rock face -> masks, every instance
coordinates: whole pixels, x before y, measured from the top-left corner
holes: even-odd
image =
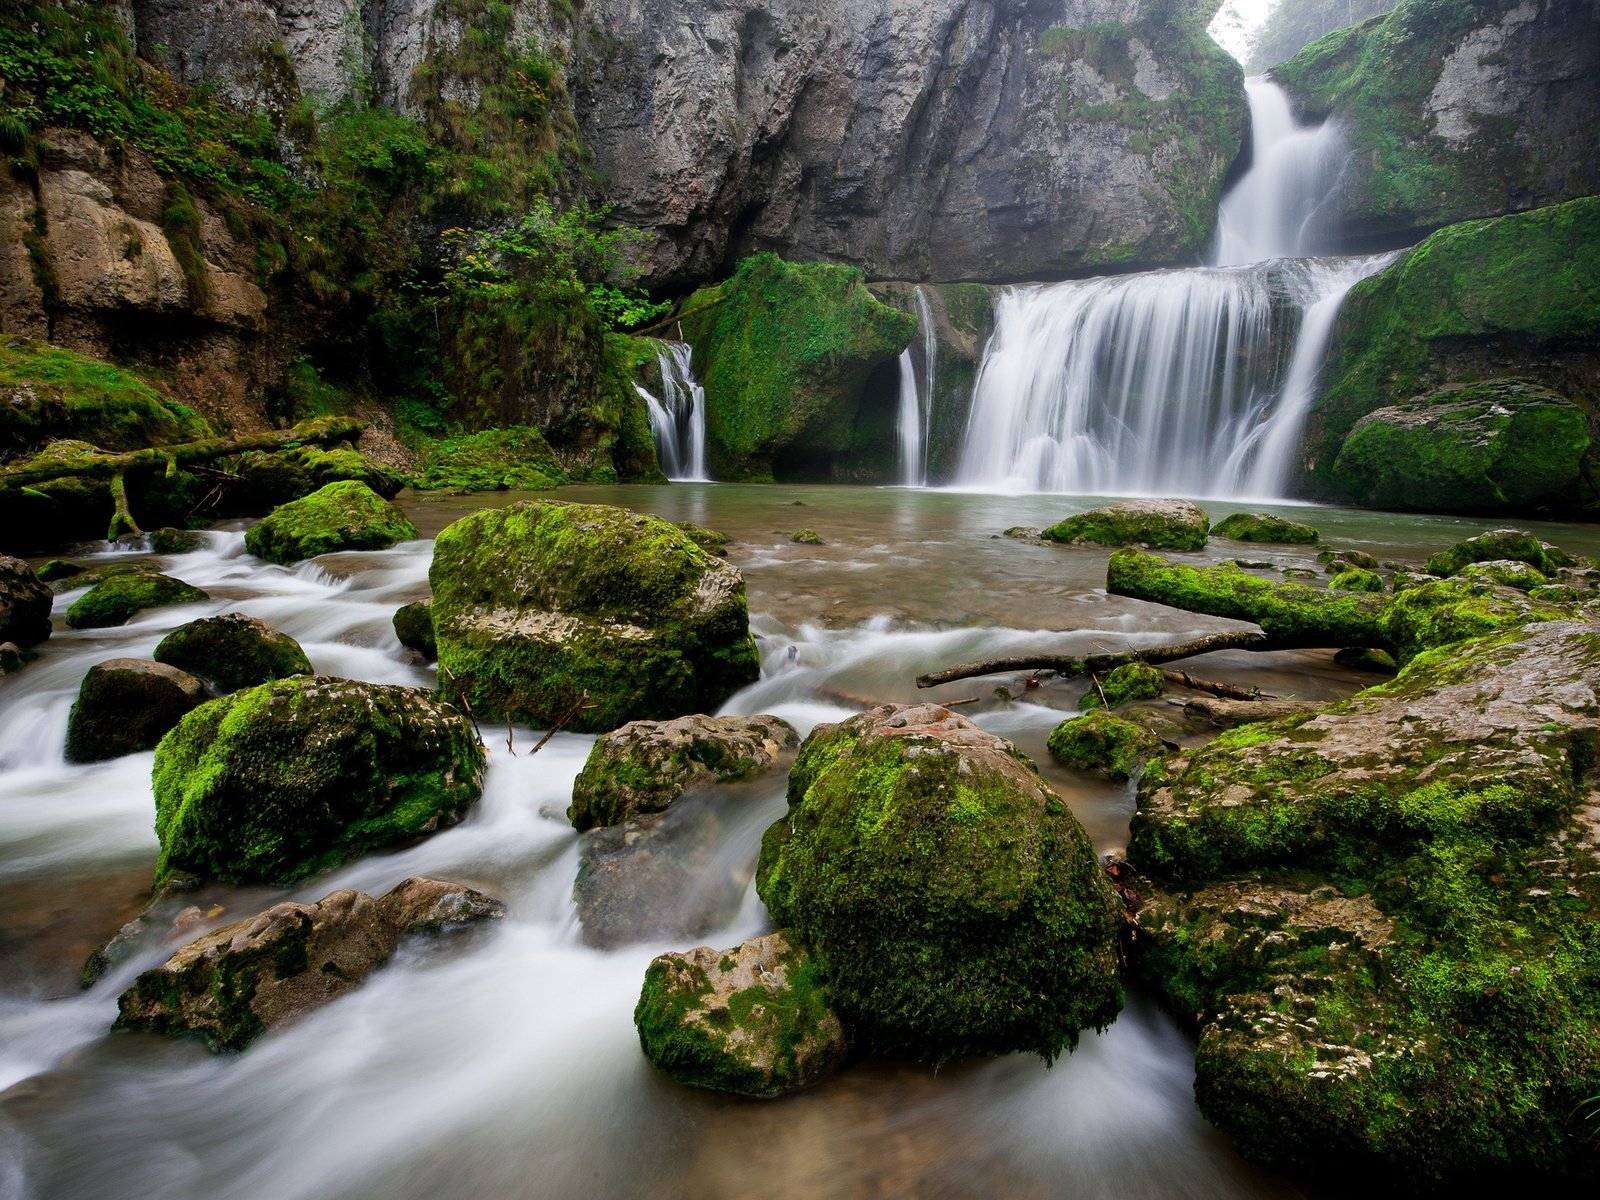
[[[191,622],[171,632],[158,644],[153,654],[155,660],[203,677],[224,694],[277,679],[312,674],[312,666],[297,641],[262,621],[237,612]]]
[[[1600,623],[1592,606],[1583,620],[1548,620],[1423,655],[1393,681],[1316,712],[1236,730],[1168,765],[1148,767],[1140,787],[1129,857],[1166,891],[1139,915],[1143,963],[1173,1006],[1200,1027],[1195,1091],[1202,1110],[1252,1158],[1311,1167],[1374,1168],[1395,1177],[1426,1179],[1490,1170],[1536,1170],[1581,1177],[1595,1168],[1581,1102],[1600,1089],[1600,1018],[1591,983],[1600,961],[1594,750],[1600,743]]]
[[[636,721],[598,739],[575,783],[569,817],[577,830],[614,825],[640,815],[659,812],[688,789],[751,776],[774,767],[781,753],[798,745],[798,733],[786,722],[773,716],[713,717],[694,715],[666,721]]]
[[[1445,577],[1455,575],[1470,564],[1509,560],[1526,564],[1547,576],[1554,575],[1559,569],[1573,564],[1573,558],[1565,552],[1523,530],[1497,529],[1466,539],[1430,556],[1423,567],[1430,574]]]
[[[1179,500],[1128,500],[1105,506],[1072,516],[1042,531],[1043,540],[1065,543],[1091,543],[1115,547],[1139,545],[1174,550],[1194,550],[1203,548],[1208,540],[1209,522],[1204,512],[1191,502]]]
[[[280,563],[291,563],[340,550],[379,550],[419,536],[415,527],[401,511],[361,482],[350,480],[329,484],[310,495],[280,506],[245,534],[246,548],[256,556]]]
[[[1600,191],[1600,151],[1591,134],[1600,117],[1600,13],[1589,0],[1483,0],[1461,5],[1443,0],[1402,0],[1389,15],[1321,39],[1272,73],[1292,90],[1308,116],[1333,116],[1345,127],[1352,155],[1343,179],[1339,208],[1344,239],[1409,233],[1463,220],[1521,211]]]
[[[172,665],[131,658],[117,658],[98,663],[86,673],[68,720],[65,749],[69,762],[95,762],[153,748],[184,716],[208,698],[202,681]]]
[[[447,527],[438,537],[430,573],[442,688],[447,697],[464,697],[481,720],[510,718],[546,728],[561,720],[571,729],[602,733],[636,719],[663,719],[712,709],[759,674],[758,656],[749,631],[744,582],[738,570],[701,550],[682,530],[656,518],[608,506],[532,501],[472,515]]]
[[[108,576],[67,607],[66,622],[73,629],[110,627],[123,624],[136,614],[149,608],[198,602],[209,598],[206,592],[165,574],[142,570],[132,570]]]
[[[1109,1023],[1122,1003],[1115,965],[1120,907],[1082,827],[1012,744],[935,705],[878,708],[841,724],[819,726],[805,742],[789,778],[789,812],[763,836],[757,888],[775,922],[822,958],[840,1012],[865,1047],[933,1059],[1030,1049],[1050,1059],[1074,1045],[1081,1028]]]
[[[51,611],[53,592],[22,560],[0,554],[0,640],[27,646],[35,645],[47,639],[51,631]]]
[[[677,1082],[690,1086],[759,1097],[777,1096],[811,1084],[842,1063],[850,1048],[816,961],[780,931],[719,953],[707,947],[656,958],[648,969],[634,1018],[645,1054]]]
[[[153,770],[157,834],[162,846],[156,882],[179,870],[233,882],[288,883],[380,846],[410,840],[459,822],[480,794],[484,752],[469,721],[454,709],[412,689],[321,677],[298,677],[260,685],[208,703],[189,714],[158,746]]]

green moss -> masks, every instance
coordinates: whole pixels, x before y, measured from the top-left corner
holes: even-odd
[[[803,528],[791,534],[790,541],[795,543],[814,546],[819,546],[825,544],[823,539],[815,530],[808,528]]]
[[[1297,544],[1314,543],[1319,540],[1318,531],[1311,526],[1266,514],[1235,513],[1221,521],[1213,523],[1210,530],[1211,535],[1255,543],[1274,543]]]
[[[1457,571],[1455,577],[1465,580],[1512,588],[1530,593],[1547,583],[1547,577],[1536,568],[1523,562],[1503,560],[1471,563]]]
[[[396,611],[392,619],[392,624],[397,638],[402,645],[419,652],[429,661],[437,660],[437,647],[431,609],[431,599],[405,605]]]
[[[1165,686],[1164,678],[1158,668],[1142,663],[1129,663],[1115,668],[1101,681],[1081,698],[1080,707],[1085,709],[1103,706],[1114,709],[1131,700],[1151,699],[1161,695]]]
[[[1457,543],[1430,556],[1423,567],[1430,575],[1453,576],[1474,562],[1513,562],[1524,563],[1547,576],[1555,575],[1560,568],[1572,565],[1574,560],[1570,555],[1524,531],[1511,529],[1492,530]]]
[[[1355,567],[1350,567],[1335,573],[1328,582],[1329,590],[1340,591],[1381,592],[1385,590],[1382,576],[1373,571]]]
[[[426,489],[461,488],[476,491],[511,490],[546,490],[568,482],[567,474],[539,430],[529,427],[515,427],[459,436],[443,442],[429,453],[419,486]]]
[[[1135,723],[1104,711],[1096,711],[1062,722],[1051,731],[1047,744],[1049,751],[1057,760],[1076,770],[1106,774],[1114,781],[1123,782],[1137,774],[1147,761],[1164,753],[1162,741],[1150,731]]]
[[[66,610],[67,625],[73,629],[109,627],[123,624],[137,613],[149,608],[198,602],[209,598],[207,593],[184,582],[162,574],[146,571],[131,571],[110,576],[97,583]]]
[[[157,835],[162,847],[156,882],[179,870],[232,882],[286,884],[380,846],[412,839],[459,821],[480,793],[484,758],[472,726],[452,708],[435,704],[411,689],[313,677],[278,680],[207,703],[191,713],[158,745],[153,772]]]
[[[1175,511],[1166,502],[1154,504],[1133,501],[1115,504],[1077,514],[1043,530],[1040,535],[1044,540],[1065,543],[1087,542],[1114,547],[1138,545],[1177,550],[1196,550],[1204,547],[1208,537],[1208,522],[1200,510],[1189,505]]]
[[[312,665],[297,641],[263,622],[236,612],[191,622],[166,635],[152,654],[156,661],[166,663],[206,679],[226,693],[278,679],[312,674]]]
[[[1563,615],[1559,609],[1530,603],[1516,593],[1473,580],[1451,579],[1410,587],[1390,598],[1378,623],[1387,647],[1402,666],[1424,651]]]
[[[359,481],[345,481],[328,485],[307,496],[279,507],[246,533],[245,547],[256,556],[278,563],[290,563],[335,551],[387,549],[399,542],[418,538],[417,529],[403,513]]]

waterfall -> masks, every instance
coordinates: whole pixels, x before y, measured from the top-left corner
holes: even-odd
[[[707,481],[705,394],[692,372],[692,348],[686,344],[662,341],[658,346],[658,360],[662,381],[662,396],[658,398],[642,386],[634,385],[646,403],[660,465],[669,480],[676,482]]]
[[[914,289],[922,336],[922,373],[919,381],[910,345],[901,353],[899,360],[899,402],[897,426],[899,445],[900,481],[903,486],[922,487],[927,483],[927,443],[933,396],[937,347],[937,334],[931,310],[923,288],[919,286]]]
[[[1339,304],[1354,283],[1387,265],[1392,255],[1331,259],[1301,257],[1313,246],[1344,155],[1336,127],[1297,128],[1282,90],[1261,79],[1247,83],[1253,130],[1253,165],[1222,201],[1213,265],[1009,289],[996,302],[994,331],[980,367],[956,483],[986,490],[1096,494],[1164,494],[1268,498],[1281,496]]]

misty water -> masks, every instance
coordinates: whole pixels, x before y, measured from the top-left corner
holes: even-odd
[[[432,671],[407,662],[388,622],[398,605],[426,594],[430,541],[277,568],[246,555],[240,532],[222,530],[195,553],[160,560],[165,569],[211,592],[211,602],[145,612],[117,630],[57,631],[25,670],[0,684],[0,1197],[58,1198],[627,1197],[1081,1196],[1275,1197],[1313,1194],[1242,1162],[1193,1107],[1193,1044],[1136,988],[1122,1016],[1050,1068],[1027,1054],[933,1067],[904,1061],[862,1061],[800,1096],[762,1102],[695,1092],[671,1083],[642,1056],[630,1016],[647,963],[660,950],[732,946],[767,927],[751,881],[761,831],[784,811],[782,775],[684,802],[684,823],[718,916],[702,934],[599,950],[585,946],[571,894],[584,844],[564,818],[572,781],[594,739],[560,733],[535,755],[536,730],[483,730],[490,761],[484,797],[462,825],[395,852],[371,856],[287,890],[218,887],[183,899],[208,913],[181,941],[287,898],[313,900],[340,886],[378,893],[414,873],[461,880],[505,899],[507,920],[459,935],[410,941],[357,991],[264,1037],[244,1054],[212,1056],[199,1041],[110,1031],[120,990],[181,943],[156,929],[132,959],[85,993],[75,983],[84,956],[140,910],[156,860],[148,752],[93,766],[67,766],[60,757],[67,712],[85,670],[107,656],[147,655],[166,631],[198,616],[237,609],[298,637],[319,672],[430,687]],[[1103,594],[1106,551],[1035,545],[995,536],[1010,525],[1043,525],[1098,502],[1090,498],[1004,497],[932,491],[690,484],[653,488],[564,488],[558,498],[621,504],[730,533],[729,559],[746,574],[763,678],[728,701],[725,712],[776,712],[804,731],[874,702],[916,700],[916,673],[1008,651],[1113,649],[1230,625]],[[1076,709],[1081,681],[1023,691],[1014,678],[947,684],[934,699],[977,699],[961,711],[1022,746],[1074,809],[1102,853],[1124,844],[1132,789],[1080,778],[1053,765],[1043,747],[1049,728]],[[1481,522],[1300,507],[1276,510],[1318,524],[1328,541],[1404,562],[1487,527]],[[1374,680],[1332,666],[1330,653],[1208,655],[1193,670],[1283,695],[1333,699]],[[517,496],[401,498],[427,538],[467,511]],[[1238,555],[1283,566],[1310,565],[1301,551],[1218,542],[1189,561]],[[1534,526],[1571,551],[1600,553],[1593,527]],[[822,547],[789,542],[799,526],[817,529]]]

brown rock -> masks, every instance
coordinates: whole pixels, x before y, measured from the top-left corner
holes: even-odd
[[[383,914],[398,933],[438,932],[447,928],[483,920],[500,919],[506,914],[505,905],[491,896],[461,884],[422,877],[411,877],[398,884],[378,901]]]

